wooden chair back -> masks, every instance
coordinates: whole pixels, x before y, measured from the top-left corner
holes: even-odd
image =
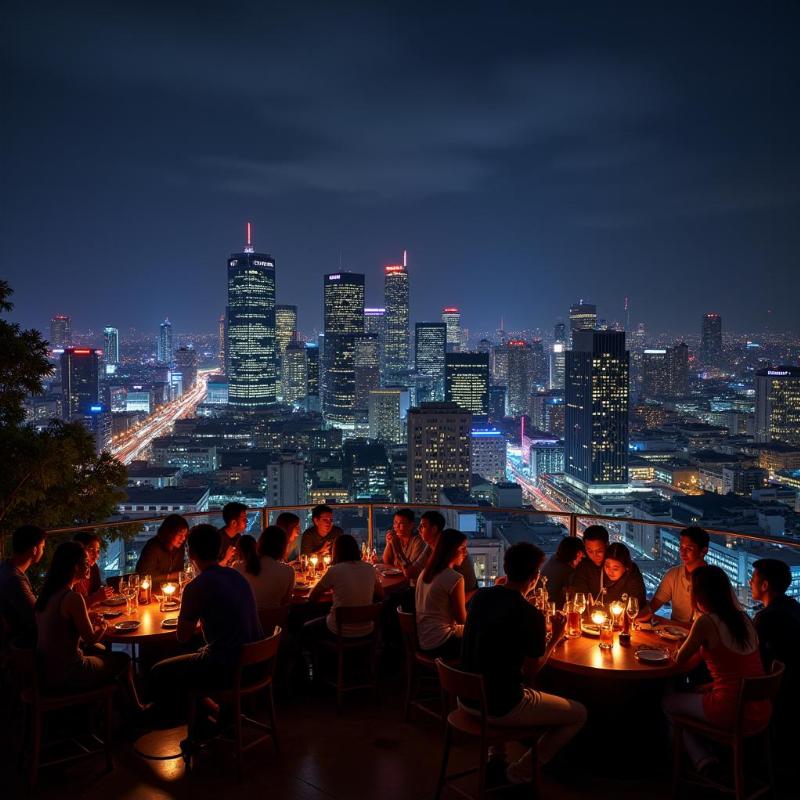
[[[271,636],[274,629],[278,627],[285,631],[288,627],[289,605],[285,605],[280,607],[272,609],[259,609],[258,613],[260,621],[265,637]]]
[[[761,701],[772,701],[773,707],[778,694],[785,669],[785,665],[778,661],[773,661],[770,672],[762,676],[743,678],[741,682],[737,702],[736,720],[734,729],[737,734],[741,734],[745,728],[745,715],[747,703]]]
[[[343,625],[373,623],[373,635],[377,632],[378,624],[382,608],[382,604],[378,603],[362,606],[340,607],[336,609],[335,616],[338,636],[342,639],[342,629]]]
[[[414,653],[419,649],[416,622],[416,613],[403,611],[402,606],[397,606],[397,614],[400,628],[406,652],[413,657]]]
[[[244,645],[241,650],[236,679],[236,689],[240,691],[252,692],[264,687],[272,681],[274,674],[278,650],[282,633],[281,628],[276,626],[272,634],[265,639]],[[260,665],[263,667],[256,676],[248,678],[245,671]]]
[[[436,665],[445,703],[443,711],[446,718],[448,710],[456,707],[459,699],[466,702],[480,713],[481,736],[485,736],[487,727],[487,706],[483,676],[457,669],[449,665],[440,658],[436,658]]]

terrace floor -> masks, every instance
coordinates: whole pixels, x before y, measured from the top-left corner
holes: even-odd
[[[103,756],[60,767],[41,770],[39,787],[34,796],[91,800],[162,800],[178,798],[234,800],[241,797],[265,796],[285,800],[346,800],[376,798],[383,800],[421,800],[433,797],[441,750],[441,731],[437,721],[416,713],[408,724],[402,720],[402,677],[397,673],[383,682],[379,706],[368,696],[350,695],[342,715],[337,715],[333,694],[304,695],[278,701],[278,723],[280,728],[282,755],[278,758],[268,743],[246,755],[244,782],[236,783],[235,770],[226,750],[212,750],[202,755],[191,775],[185,773],[182,760],[148,761],[137,754],[131,737],[117,734],[114,771],[105,774]],[[663,751],[645,771],[648,777],[624,777],[626,770],[608,765],[623,764],[624,750],[609,742],[596,748],[597,768],[585,769],[585,746],[565,752],[554,770],[543,775],[543,797],[566,800],[610,797],[626,800],[645,797],[659,800],[670,796],[669,757]],[[3,797],[25,797],[29,794],[23,773],[17,769],[18,723],[2,724],[0,760],[5,787],[12,791]],[[148,734],[145,740],[138,739],[139,747],[150,752],[173,752],[185,729],[173,728]],[[453,767],[473,766],[474,746],[459,742],[453,750]],[[511,798],[531,796],[525,791],[516,790],[498,795]],[[601,764],[615,776],[601,775]],[[456,793],[446,791],[443,799],[456,798]],[[9,721],[8,709],[3,710],[3,719]],[[685,791],[684,797],[702,796]],[[716,796],[705,791],[705,800]]]

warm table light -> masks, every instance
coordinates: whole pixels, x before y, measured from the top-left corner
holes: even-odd
[[[319,564],[319,559],[317,555],[312,555],[309,560],[312,568],[313,572],[316,573],[318,562]]]
[[[162,584],[161,589],[163,597],[161,611],[165,610],[166,604],[172,601],[173,596],[177,590],[177,585],[174,583],[166,582]]]
[[[621,617],[625,610],[625,606],[619,601],[615,601],[610,604],[609,609],[613,617],[615,627],[620,626],[621,628],[619,621]]]
[[[323,557],[323,562],[324,566],[326,569],[330,566],[332,558],[329,554],[325,554]]]
[[[141,580],[139,590],[139,596],[138,601],[140,605],[145,605],[151,603],[151,596],[152,582],[149,575],[144,575]]]
[[[606,622],[607,618],[606,614],[601,610],[598,609],[592,612],[591,618],[593,623],[599,626],[601,626]]]

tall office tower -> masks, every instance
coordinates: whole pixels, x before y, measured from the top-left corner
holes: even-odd
[[[483,338],[479,340],[477,347],[477,352],[489,354],[492,346],[490,340]]]
[[[220,367],[224,373],[227,372],[226,353],[226,314],[220,315],[218,322],[218,362]]]
[[[689,387],[688,377],[689,373],[688,368],[688,346],[682,342],[667,349],[666,357],[669,389],[668,390],[669,394],[674,397],[684,397],[688,395]]]
[[[445,323],[447,330],[447,352],[459,352],[461,347],[462,341],[460,319],[460,310],[456,307],[445,307],[442,311],[442,322]]]
[[[641,395],[646,398],[652,398],[661,397],[669,394],[669,374],[666,349],[657,349],[649,348],[644,350],[642,361],[642,378]]]
[[[756,371],[756,401],[755,434],[757,442],[780,442],[800,447],[800,367],[788,366],[779,366],[772,368]]]
[[[71,318],[67,315],[56,315],[52,317],[50,325],[50,349],[63,349],[71,346],[72,342],[71,329]]]
[[[548,380],[548,364],[545,355],[543,343],[540,338],[534,338],[530,344],[532,356],[532,364],[531,371],[532,383],[539,387],[546,387]]]
[[[502,420],[506,415],[506,400],[507,390],[505,386],[496,386],[490,385],[489,390],[489,417],[491,421]]]
[[[522,339],[510,339],[507,347],[508,355],[508,382],[507,409],[509,416],[518,417],[526,412],[528,401],[532,388],[533,355],[530,345]]]
[[[119,333],[117,328],[113,327],[104,327],[104,361],[107,366],[113,365],[115,366],[120,363]]]
[[[402,444],[404,440],[404,422],[401,408],[403,392],[407,395],[407,391],[402,387],[377,388],[369,392],[368,401],[369,438],[394,445]]]
[[[288,344],[297,337],[297,306],[293,305],[279,305],[275,306],[275,318],[276,322],[275,329],[276,349],[278,365],[282,363],[283,354]],[[280,368],[279,370],[279,380],[280,378]]]
[[[565,473],[584,488],[622,486],[628,484],[628,437],[629,355],[625,348],[625,332],[577,330],[573,334],[573,346],[566,357],[565,400]]]
[[[283,402],[290,404],[304,401],[308,394],[308,370],[307,345],[295,338],[287,344],[283,353],[282,368],[282,394]]]
[[[174,364],[172,323],[166,318],[159,326],[159,336],[157,342],[157,361],[170,367]]]
[[[322,409],[325,420],[335,427],[352,430],[355,426],[355,382],[354,361],[356,337],[364,334],[364,275],[346,272],[336,272],[324,276],[324,345],[322,379]]]
[[[403,265],[386,265],[385,270],[384,294],[385,300],[385,337],[383,351],[384,364],[383,385],[407,383],[409,360],[409,278],[407,268],[407,257],[404,251]]]
[[[566,329],[565,323],[559,320],[554,327],[554,341],[566,343],[567,342]]]
[[[555,341],[552,347],[552,351],[549,355],[549,372],[548,389],[563,390],[564,386],[566,345],[564,341]]]
[[[248,223],[246,244],[242,252],[232,254],[227,261],[228,283],[227,355],[230,405],[249,408],[263,407],[275,403],[277,399],[276,344],[276,265],[272,256],[265,253],[257,253],[252,243],[250,222]]]
[[[508,382],[509,348],[508,343],[496,346],[492,350],[491,357],[491,372],[492,384],[498,386],[507,386]]]
[[[423,322],[415,324],[415,371],[420,375],[428,376],[431,380],[431,393],[433,401],[444,402],[445,392],[445,359],[447,343],[447,327],[445,323]]]
[[[366,334],[355,337],[354,350],[355,410],[366,411],[368,407],[369,394],[372,390],[379,389],[381,384],[380,371],[379,341],[377,334]]]
[[[471,470],[473,474],[477,474],[490,481],[495,482],[506,481],[506,473],[507,442],[503,433],[496,429],[473,429],[470,436],[471,442]]]
[[[381,342],[385,334],[386,316],[386,308],[371,307],[364,309],[364,332],[367,334],[376,334]]]
[[[722,321],[721,316],[717,313],[706,313],[702,319],[700,354],[706,365],[719,365],[722,355],[723,348],[722,343]]]
[[[307,387],[307,410],[312,411],[321,411],[320,390],[321,390],[320,371],[320,354],[319,345],[312,343],[306,343]]]
[[[473,353],[447,353],[445,357],[445,392],[446,402],[454,402],[461,408],[479,416],[488,416],[488,406],[489,367],[487,354]]]
[[[62,388],[62,412],[64,420],[70,420],[88,413],[92,406],[99,405],[99,367],[101,355],[101,351],[91,348],[67,347],[60,357]]]
[[[594,330],[597,324],[597,312],[596,305],[585,302],[581,299],[577,304],[573,304],[570,308],[569,314],[570,328],[570,341],[574,343],[574,332],[580,330]]]
[[[559,390],[551,390],[547,391],[540,391],[532,394],[529,400],[527,413],[532,427],[538,430],[552,433],[559,436],[563,435],[564,427],[564,418],[563,393]]]
[[[195,386],[197,379],[197,352],[192,348],[182,347],[175,350],[175,369],[180,372],[182,379],[182,389],[184,393],[189,392]]]
[[[407,461],[409,502],[438,504],[440,489],[452,487],[470,490],[471,462],[470,438],[472,415],[454,403],[423,403],[420,407],[411,409],[408,414],[408,454]]]

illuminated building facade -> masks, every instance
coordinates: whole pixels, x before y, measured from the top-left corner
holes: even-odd
[[[157,343],[157,361],[170,367],[174,365],[173,341],[172,326],[169,320],[167,318],[159,327],[159,337]]]
[[[455,307],[445,307],[442,311],[442,322],[446,325],[447,335],[447,352],[460,352],[462,342],[461,323],[461,317],[459,308]]]
[[[641,395],[647,398],[660,397],[669,394],[669,378],[667,362],[667,349],[644,349],[642,363],[642,380]]]
[[[431,379],[431,400],[438,402],[445,401],[445,360],[447,344],[447,327],[445,323],[423,322],[415,324],[415,370],[417,374],[426,376]]]
[[[707,313],[703,315],[701,326],[701,334],[700,355],[706,365],[718,365],[721,359],[723,350],[722,341],[722,321],[721,316],[717,313]]]
[[[378,388],[369,392],[368,399],[369,439],[395,445],[403,443],[405,434],[404,425],[408,410],[408,391],[402,387]],[[402,407],[405,394],[405,415]]]
[[[379,340],[377,334],[365,334],[356,337],[354,349],[355,406],[356,410],[364,411],[368,409],[369,405],[368,401],[370,392],[380,388],[381,383],[380,376],[380,359]]]
[[[507,345],[507,386],[508,390],[507,399],[507,411],[510,417],[518,417],[526,412],[529,397],[532,388],[534,355],[530,345],[522,339],[510,339]]]
[[[218,321],[218,363],[223,372],[227,373],[226,353],[226,315],[221,315]]]
[[[107,326],[103,330],[104,340],[104,347],[103,354],[107,373],[109,370],[110,366],[112,371],[120,362],[119,333],[118,328]]]
[[[305,343],[299,342],[296,338],[289,342],[283,352],[282,369],[282,398],[285,403],[292,404],[304,401],[308,392],[308,373],[307,350]]]
[[[570,307],[569,315],[570,331],[570,342],[574,344],[574,336],[576,331],[583,330],[594,330],[597,325],[597,310],[596,305],[585,302],[582,300]]]
[[[444,488],[453,487],[469,491],[471,474],[471,457],[470,440],[472,417],[470,413],[461,409],[454,403],[423,403],[420,407],[411,409],[408,414],[408,502],[438,504],[440,491]]]
[[[99,405],[99,369],[102,351],[91,348],[67,347],[60,356],[62,390],[62,413],[65,420],[75,419],[90,412],[91,407]]]
[[[312,343],[306,343],[307,393],[307,397],[306,406],[308,411],[321,411],[320,390],[321,385],[320,380],[320,354],[319,345]]]
[[[566,355],[565,398],[565,474],[589,490],[593,487],[622,487],[628,484],[628,440],[629,354],[625,348],[625,332],[607,331],[574,330],[573,345]]]
[[[197,356],[196,351],[192,348],[182,347],[175,351],[175,369],[181,374],[182,380],[182,388],[183,392],[188,392],[195,386],[197,378]]]
[[[71,318],[67,315],[56,315],[52,317],[50,325],[50,349],[63,349],[71,346],[72,342],[71,327]]]
[[[774,368],[760,370],[756,372],[756,382],[755,438],[757,442],[779,442],[800,447],[800,368],[791,366],[779,366]]]
[[[461,408],[479,416],[488,416],[488,402],[489,370],[488,355],[480,353],[464,353],[456,352],[446,354],[445,361],[445,392],[446,402],[454,402]]]
[[[324,322],[325,328],[322,379],[322,409],[325,420],[335,427],[352,430],[355,425],[355,339],[364,333],[364,275],[346,272],[336,272],[324,276]]]
[[[565,366],[566,343],[562,341],[555,341],[552,347],[549,359],[549,365],[548,388],[563,391],[564,386]]]
[[[277,397],[275,300],[276,296],[276,279],[275,262],[271,255],[255,252],[251,242],[249,223],[247,241],[243,252],[232,254],[228,260],[227,353],[229,388],[229,404],[242,407],[261,407],[276,403]]]
[[[389,265],[384,268],[385,332],[383,350],[383,384],[406,384],[408,377],[409,351],[409,277],[404,253],[404,263],[400,265]]]
[[[470,434],[471,464],[471,470],[473,474],[477,474],[490,481],[495,482],[506,480],[506,469],[507,441],[502,432],[496,429],[473,429]]]
[[[282,305],[278,304],[275,309],[275,335],[279,385],[282,385],[282,366],[284,353],[288,344],[297,337],[297,306],[293,305]]]

